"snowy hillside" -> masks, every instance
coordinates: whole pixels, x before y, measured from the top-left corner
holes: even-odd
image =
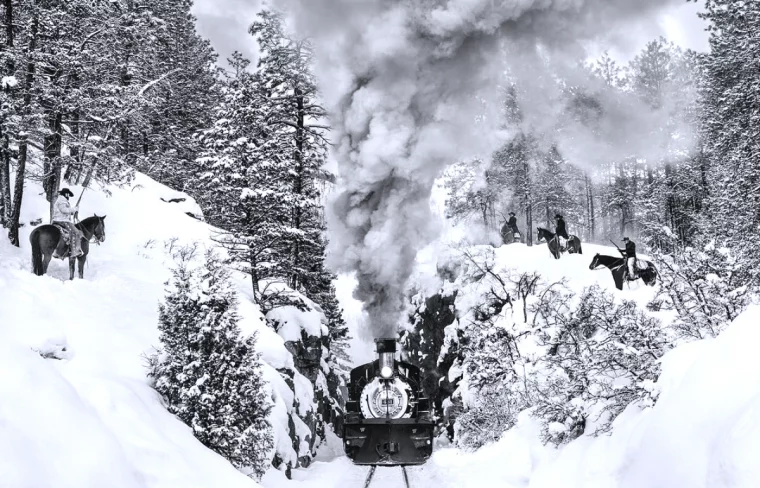
[[[257,486],[218,456],[197,442],[187,427],[167,412],[145,378],[145,356],[158,342],[156,325],[157,309],[172,262],[171,253],[183,243],[209,243],[209,226],[184,214],[199,211],[190,200],[177,205],[160,201],[177,196],[172,191],[140,175],[129,189],[114,189],[111,196],[89,189],[83,200],[82,213],[106,214],[106,242],[92,249],[84,280],[69,281],[66,264],[55,260],[48,276],[36,277],[29,272],[28,224],[23,230],[21,250],[0,242],[2,304],[0,314],[0,452],[0,487],[160,487]],[[756,419],[760,413],[760,386],[740,378],[756,378],[760,372],[752,347],[760,339],[756,324],[760,309],[750,308],[720,338],[683,345],[664,356],[658,404],[650,410],[629,409],[616,420],[612,436],[584,436],[559,449],[540,444],[537,423],[527,415],[497,442],[472,453],[462,452],[441,440],[428,464],[409,469],[412,486],[469,487],[751,487],[760,475],[754,459],[760,452]],[[574,291],[595,284],[615,290],[608,270],[587,269],[595,252],[614,254],[614,248],[584,244],[584,253],[554,260],[543,245],[528,247],[518,244],[494,249],[499,267],[538,273],[550,282],[566,278]],[[259,346],[267,364],[265,373],[277,402],[271,418],[281,454],[293,449],[287,431],[288,413],[309,403],[298,401],[276,370],[292,366],[292,357],[284,347],[284,338],[265,326],[257,308],[244,298],[240,304],[244,332],[259,331]],[[352,465],[343,455],[339,438],[331,433],[311,467],[294,470],[292,481],[272,468],[261,481],[265,487],[338,487],[359,485],[368,469]],[[428,248],[420,257],[414,285],[419,289],[440,287],[434,270],[448,250],[441,246]],[[342,276],[337,287],[354,329],[362,315],[350,297],[352,279]],[[46,215],[47,203],[36,195],[28,199],[21,220],[27,222]],[[645,305],[656,290],[636,283],[618,295]],[[402,486],[399,469],[380,469],[373,483]],[[372,350],[360,339],[354,339],[354,357],[363,362]],[[313,394],[307,379],[297,376],[296,389],[304,400]],[[314,320],[307,314],[290,322],[313,328]],[[248,282],[239,275],[241,296],[245,296]]]
[[[102,191],[88,188],[80,205],[82,217],[95,213],[106,216],[106,241],[100,246],[92,245],[83,280],[68,281],[68,262],[53,260],[47,276],[37,277],[30,272],[29,224],[22,228],[21,249],[10,246],[6,239],[0,240],[0,389],[0,487],[163,487],[256,486],[255,482],[233,469],[227,461],[195,441],[190,429],[166,411],[157,393],[147,384],[145,355],[158,346],[157,313],[173,263],[171,255],[183,246],[197,241],[202,248],[209,245],[210,227],[185,213],[201,214],[192,200],[138,174],[134,182],[125,189],[109,187],[110,197]],[[239,275],[241,328],[244,333],[259,332],[258,347],[265,362],[264,373],[275,401],[271,417],[278,455],[289,463],[309,450],[305,439],[309,430],[293,411],[305,417],[312,408],[314,394],[309,380],[293,370],[294,394],[277,369],[294,370],[292,356],[284,346],[285,339],[266,326],[262,314],[250,299],[250,282]],[[48,216],[48,206],[37,187],[28,183],[21,219],[22,223]],[[298,321],[287,328],[292,335],[299,325],[320,329],[320,317],[312,312],[291,317]],[[294,428],[300,438],[301,452],[295,452],[289,430]],[[188,200],[178,203],[162,202],[178,196]],[[81,188],[71,187],[79,195]]]
[[[760,306],[747,310],[719,339],[694,342],[677,347],[664,356],[662,373],[657,385],[660,395],[655,407],[643,410],[633,404],[615,420],[612,434],[595,437],[587,434],[561,448],[543,445],[539,440],[540,428],[535,419],[523,411],[516,427],[505,433],[499,441],[472,452],[462,452],[440,437],[432,458],[425,465],[408,469],[411,486],[534,488],[605,488],[666,487],[728,488],[756,486],[760,471],[753,460],[760,454],[756,419],[760,414],[760,386],[742,379],[760,376],[760,367],[754,359],[753,349],[760,333],[755,325],[760,315]],[[568,285],[574,292],[596,284],[617,294],[618,298],[637,301],[642,307],[655,295],[655,288],[634,284],[620,292],[615,289],[609,270],[589,271],[589,265],[595,253],[615,255],[612,247],[584,244],[584,255],[564,256],[559,262],[553,259],[544,245],[529,247],[517,244],[494,249],[498,266],[518,272],[539,272],[548,282],[567,278]],[[354,466],[343,456],[339,439],[331,437],[329,445],[310,469],[294,471],[294,479],[287,483],[279,473],[270,472],[262,481],[265,486],[324,487],[360,486],[368,471],[366,467]],[[437,262],[451,250],[440,244],[428,249],[419,257],[415,288],[432,293],[441,282],[434,277]],[[399,468],[379,469],[373,482],[374,486],[404,486]],[[668,312],[655,313],[667,324]],[[490,247],[467,248],[470,252],[485,251]],[[475,298],[459,297],[458,304]]]

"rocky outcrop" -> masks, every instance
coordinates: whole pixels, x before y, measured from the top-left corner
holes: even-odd
[[[325,437],[325,420],[330,421],[331,405],[327,377],[331,372],[327,364],[328,349],[324,345],[326,341],[327,329],[324,325],[326,320],[318,307],[310,304],[304,299],[299,307],[286,307],[276,308],[266,315],[268,325],[284,339],[284,347],[292,357],[293,368],[281,368],[277,370],[292,393],[292,404],[289,408],[289,413],[287,429],[294,455],[286,462],[283,456],[275,456],[273,464],[284,471],[289,478],[290,469],[310,466],[318,447]]]
[[[409,331],[403,336],[405,360],[421,368],[423,377],[422,382],[423,390],[434,406],[436,414],[440,419],[444,417],[444,402],[455,391],[455,385],[449,381],[449,370],[456,360],[458,351],[445,350],[446,328],[456,320],[456,311],[455,306],[456,292],[449,295],[438,294],[425,298],[416,298],[420,302],[410,320],[414,326],[413,331]]]

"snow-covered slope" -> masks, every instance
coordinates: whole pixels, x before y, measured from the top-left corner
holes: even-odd
[[[29,224],[22,228],[20,249],[10,246],[5,238],[0,239],[0,487],[58,488],[149,487],[252,487],[258,485],[195,440],[189,428],[167,412],[146,379],[145,355],[158,345],[157,310],[172,263],[171,254],[182,246],[195,242],[209,246],[210,227],[184,213],[201,213],[191,198],[181,203],[163,203],[178,194],[140,174],[127,189],[108,188],[111,194],[88,188],[80,205],[82,217],[106,214],[106,241],[100,246],[92,245],[84,280],[68,281],[68,262],[53,260],[47,276],[37,277],[30,272]],[[285,461],[297,459],[288,430],[289,413],[295,408],[310,409],[312,392],[309,380],[295,372],[296,396],[276,369],[293,367],[293,359],[284,346],[284,339],[265,325],[259,309],[245,297],[250,283],[239,275],[241,326],[244,333],[259,332],[258,348],[265,362],[264,372],[276,404],[271,415],[278,451]],[[28,184],[22,214],[23,223],[48,216],[48,206],[37,186]],[[72,187],[77,197],[82,188]],[[294,426],[303,434],[305,426]]]
[[[631,409],[616,420],[614,433],[608,437],[578,439],[559,453],[550,452],[534,469],[530,487],[636,488],[641,487],[655,488],[678,487],[701,488],[748,488],[758,486],[760,476],[760,399],[760,364],[756,357],[756,345],[760,339],[760,307],[754,306],[745,312],[717,339],[686,344],[676,348],[663,358],[663,372],[659,382],[661,392],[658,402],[652,409],[639,412]]]
[[[29,226],[22,228],[22,248],[16,249],[0,238],[0,487],[252,487],[258,485],[232,468],[226,461],[197,442],[187,427],[167,412],[145,378],[144,354],[157,344],[157,309],[172,262],[171,255],[182,243],[209,243],[209,226],[184,214],[199,211],[191,199],[179,204],[161,202],[177,194],[141,175],[126,189],[110,188],[112,195],[88,189],[82,204],[82,214],[107,214],[105,244],[93,247],[84,280],[68,281],[67,263],[54,260],[48,276],[36,277],[30,273]],[[612,488],[654,487],[725,488],[757,486],[760,470],[755,461],[760,455],[760,363],[754,357],[755,344],[760,340],[760,306],[749,309],[717,339],[682,345],[664,356],[658,403],[651,410],[630,409],[617,418],[612,436],[583,437],[558,450],[538,443],[538,425],[527,415],[498,442],[471,454],[440,443],[428,464],[408,470],[413,486],[463,487]],[[259,347],[267,364],[264,370],[277,403],[272,415],[280,451],[296,457],[286,426],[293,408],[303,407],[276,369],[293,367],[293,359],[284,347],[284,338],[267,328],[257,307],[245,298],[249,286],[244,277],[239,276],[243,332],[259,331]],[[609,271],[587,269],[595,252],[615,255],[614,248],[584,244],[584,254],[554,260],[543,245],[530,248],[517,244],[494,249],[498,268],[537,272],[548,282],[566,278],[573,291],[594,284],[615,290]],[[342,454],[340,440],[328,433],[328,442],[310,468],[294,470],[290,482],[281,471],[270,470],[261,482],[266,488],[359,486],[368,468],[353,466]],[[363,315],[349,296],[353,280],[343,276],[337,284],[355,334],[353,355],[358,363],[370,358],[371,350],[355,330]],[[421,254],[415,286],[433,290],[441,284],[434,278],[437,261],[448,250],[440,244]],[[29,185],[22,222],[46,216],[47,206],[37,187]],[[654,289],[637,284],[616,294],[644,305],[653,295]],[[399,469],[379,469],[372,486],[403,486]],[[298,376],[298,395],[309,400],[308,379]]]
[[[663,357],[663,372],[657,384],[661,392],[657,404],[646,411],[632,406],[616,419],[613,434],[596,437],[585,435],[560,449],[540,444],[538,423],[524,412],[516,427],[505,433],[500,440],[473,453],[463,452],[440,441],[427,465],[408,469],[411,485],[417,487],[502,488],[657,488],[661,487],[718,488],[756,487],[760,478],[760,466],[756,461],[760,456],[760,381],[760,364],[753,353],[760,336],[760,306],[745,311],[719,339],[683,344]],[[544,245],[532,247],[515,244],[494,249],[496,269],[509,269],[519,272],[539,272],[548,283],[566,278],[568,287],[575,292],[595,284],[643,306],[654,296],[655,289],[639,283],[617,292],[608,269],[592,271],[588,267],[595,253],[615,255],[615,248],[584,244],[584,254],[553,259]],[[321,459],[306,470],[296,470],[290,483],[278,473],[270,472],[261,482],[267,487],[328,487],[361,486],[369,468],[352,465],[343,455],[339,439],[331,438],[330,449],[323,450]],[[450,250],[443,244],[433,246],[420,256],[414,286],[434,292],[441,282],[434,277],[436,264]],[[373,486],[404,486],[399,468],[380,468],[375,476]],[[668,314],[660,312],[660,316],[667,324]],[[344,278],[346,293],[350,281]]]

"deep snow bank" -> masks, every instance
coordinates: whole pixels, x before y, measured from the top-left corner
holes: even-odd
[[[0,487],[73,487],[250,487],[258,485],[231,467],[225,460],[195,441],[190,429],[165,411],[158,396],[147,383],[144,357],[158,344],[157,309],[177,249],[193,242],[200,243],[199,256],[210,243],[211,227],[185,214],[200,212],[193,200],[138,174],[134,182],[125,188],[87,189],[80,206],[82,218],[95,213],[106,216],[106,242],[100,246],[92,245],[84,280],[68,281],[68,262],[53,260],[47,276],[36,277],[30,271],[29,221],[41,218],[47,222],[48,206],[37,185],[27,184],[22,212],[21,249],[10,246],[5,237],[0,239]],[[274,428],[277,452],[285,462],[294,462],[308,450],[308,428],[295,413],[305,416],[313,409],[313,390],[310,381],[294,370],[292,355],[285,349],[285,339],[266,325],[259,308],[248,299],[249,281],[239,275],[241,328],[244,333],[259,332],[258,346],[275,406],[270,418]],[[314,327],[314,316],[298,317],[301,326]],[[277,369],[293,372],[292,389]],[[179,196],[187,199],[179,203],[162,202]],[[82,188],[71,187],[78,197]],[[289,437],[296,431],[296,443]]]
[[[540,488],[657,488],[661,487],[718,488],[757,487],[760,483],[760,402],[760,365],[755,352],[760,335],[760,305],[746,310],[718,339],[681,344],[662,358],[662,373],[656,385],[661,392],[655,407],[644,410],[633,404],[615,420],[613,434],[596,437],[587,434],[559,449],[541,445],[537,438],[538,426],[524,411],[517,426],[503,435],[501,440],[472,454],[465,454],[450,448],[438,449],[430,463],[435,463],[448,456],[453,464],[464,457],[477,465],[490,458],[501,475],[473,473],[472,486],[526,486]],[[564,256],[558,262],[550,257],[545,245],[531,247],[515,244],[494,249],[494,269],[539,273],[547,283],[566,278],[568,288],[578,293],[585,287],[596,284],[614,293],[618,298],[636,301],[643,308],[655,294],[655,289],[638,283],[617,292],[608,270],[590,271],[588,267],[595,253],[615,255],[615,248],[584,244],[584,255]],[[442,263],[440,257],[451,251],[440,247],[422,261],[416,285],[431,292],[440,284],[430,277],[434,271],[433,263]],[[486,291],[474,286],[458,290],[457,307],[477,303]],[[667,325],[672,317],[672,312],[653,313]],[[513,310],[505,309],[503,315],[513,314]],[[471,486],[466,479],[460,486]]]
[[[736,319],[717,339],[700,341],[679,346],[663,358],[663,372],[658,382],[661,392],[658,402],[651,410],[639,411],[633,406],[617,420],[612,435],[598,438],[582,438],[572,443],[555,456],[549,456],[538,465],[532,478],[531,487],[573,487],[667,488],[678,487],[701,488],[755,488],[760,482],[760,391],[760,363],[757,359],[756,345],[760,339],[760,306],[753,306]]]
[[[541,444],[538,439],[540,426],[524,411],[517,425],[505,433],[499,441],[470,454],[440,442],[426,465],[408,469],[412,486],[472,488],[522,487],[537,488],[747,488],[759,486],[760,472],[760,386],[760,364],[754,351],[760,339],[760,305],[746,310],[719,338],[680,345],[662,358],[662,373],[657,383],[661,393],[655,407],[643,410],[633,404],[615,420],[613,434],[596,437],[587,434],[559,449]],[[494,249],[496,268],[540,273],[548,283],[566,278],[568,287],[574,291],[596,284],[643,307],[654,295],[655,289],[638,284],[617,292],[608,270],[590,271],[588,267],[595,253],[615,255],[615,248],[585,244],[583,255],[554,260],[543,245],[532,247],[515,244]],[[287,482],[279,473],[270,472],[262,482],[268,488],[285,486],[326,487],[360,486],[368,469],[352,465],[342,454],[339,441],[333,439],[333,449],[323,451],[324,457],[307,470],[294,471],[294,481]],[[427,249],[420,257],[414,286],[429,293],[436,293],[441,283],[436,276],[436,265],[445,260],[440,258],[452,250],[441,245]],[[372,485],[402,486],[400,470],[380,468]],[[670,313],[661,311],[658,315],[667,325]],[[461,297],[460,305],[477,298]],[[343,291],[350,292],[347,279]],[[475,286],[468,292],[478,294]]]

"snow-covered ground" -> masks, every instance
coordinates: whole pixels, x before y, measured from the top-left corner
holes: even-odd
[[[89,189],[82,202],[82,214],[106,214],[106,242],[92,248],[84,280],[68,281],[67,263],[54,260],[46,277],[36,277],[30,272],[29,225],[22,229],[22,248],[16,249],[0,238],[0,488],[86,487],[252,487],[258,485],[195,440],[188,428],[168,413],[146,380],[144,355],[158,344],[157,309],[177,245],[197,241],[208,245],[210,227],[184,214],[198,211],[190,200],[177,205],[160,201],[176,196],[173,192],[141,175],[126,189],[111,188],[112,195]],[[427,465],[408,469],[412,486],[461,487],[618,488],[663,487],[716,488],[757,487],[760,476],[760,361],[755,360],[754,347],[760,340],[760,307],[750,308],[717,339],[682,345],[664,356],[659,401],[652,410],[630,409],[617,418],[612,436],[580,438],[559,451],[537,442],[538,428],[527,415],[497,443],[470,454],[440,443]],[[566,278],[573,291],[596,283],[614,290],[609,270],[592,271],[587,268],[595,252],[615,254],[614,248],[584,244],[584,254],[554,260],[543,245],[530,248],[517,244],[495,250],[499,267],[538,272],[548,281]],[[292,481],[272,468],[261,482],[266,488],[359,486],[368,470],[351,464],[343,455],[339,438],[331,435],[310,468],[293,470]],[[242,330],[260,332],[259,345],[267,365],[265,373],[278,402],[272,418],[280,429],[294,400],[275,368],[293,365],[280,336],[265,326],[257,308],[245,296],[248,284],[240,277]],[[354,336],[352,354],[357,364],[372,357],[372,349],[357,329],[362,316],[359,304],[350,298],[353,280],[342,276],[336,284]],[[432,278],[437,257],[446,250],[438,243],[420,256],[417,286],[438,286]],[[30,186],[21,221],[47,216],[47,204],[36,187]],[[404,486],[399,468],[379,468],[372,486]],[[655,290],[638,284],[617,294],[644,304],[652,297]],[[282,431],[278,441],[290,442]]]
[[[760,336],[760,306],[753,306],[742,315],[719,338],[685,344],[674,349],[663,358],[663,372],[658,382],[660,397],[654,408],[645,411],[632,406],[616,419],[612,436],[584,436],[559,449],[543,445],[538,441],[539,425],[524,412],[518,424],[497,442],[474,453],[463,452],[450,446],[438,445],[427,465],[408,469],[412,486],[534,488],[674,488],[746,488],[760,486],[760,410],[760,364],[754,352]],[[655,289],[638,283],[616,292],[609,270],[590,271],[588,267],[595,253],[616,254],[615,248],[584,243],[584,254],[565,256],[558,262],[551,257],[545,245],[532,247],[516,244],[495,249],[496,270],[537,271],[550,283],[567,277],[569,289],[578,292],[584,287],[597,284],[643,306],[654,296]],[[322,459],[307,470],[295,471],[293,481],[287,482],[278,474],[270,473],[261,482],[268,488],[361,486],[369,468],[354,466],[341,454],[339,439],[333,439],[332,451],[325,449]],[[435,288],[440,283],[430,277],[434,272],[436,258],[449,251],[443,244],[435,244],[422,253],[418,262],[417,286]],[[373,486],[404,486],[399,468],[378,469]],[[667,322],[667,313],[660,316]]]
[[[80,206],[82,218],[95,213],[106,216],[106,241],[100,246],[91,245],[84,280],[68,281],[68,261],[52,260],[47,275],[38,278],[30,272],[29,224],[21,229],[21,249],[10,246],[5,238],[0,239],[0,488],[84,487],[252,487],[258,484],[235,470],[228,462],[196,441],[189,428],[167,412],[146,379],[145,356],[158,344],[157,309],[174,261],[171,256],[182,246],[197,242],[199,257],[210,243],[210,227],[184,213],[201,214],[195,202],[140,174],[126,189],[108,188],[112,196],[96,189],[87,189]],[[310,409],[312,390],[308,380],[296,372],[294,381],[300,402],[295,408],[295,396],[276,369],[293,367],[293,358],[284,346],[284,339],[265,325],[259,309],[250,300],[250,283],[239,275],[241,328],[244,333],[259,332],[258,347],[265,362],[264,373],[275,401],[271,417],[279,452],[285,460],[297,458],[287,431],[289,414],[294,408]],[[47,221],[48,205],[35,185],[27,184],[21,222],[42,218]],[[188,199],[180,203],[162,202],[179,196]],[[306,425],[294,426],[303,434]],[[82,188],[71,187],[78,197]]]

